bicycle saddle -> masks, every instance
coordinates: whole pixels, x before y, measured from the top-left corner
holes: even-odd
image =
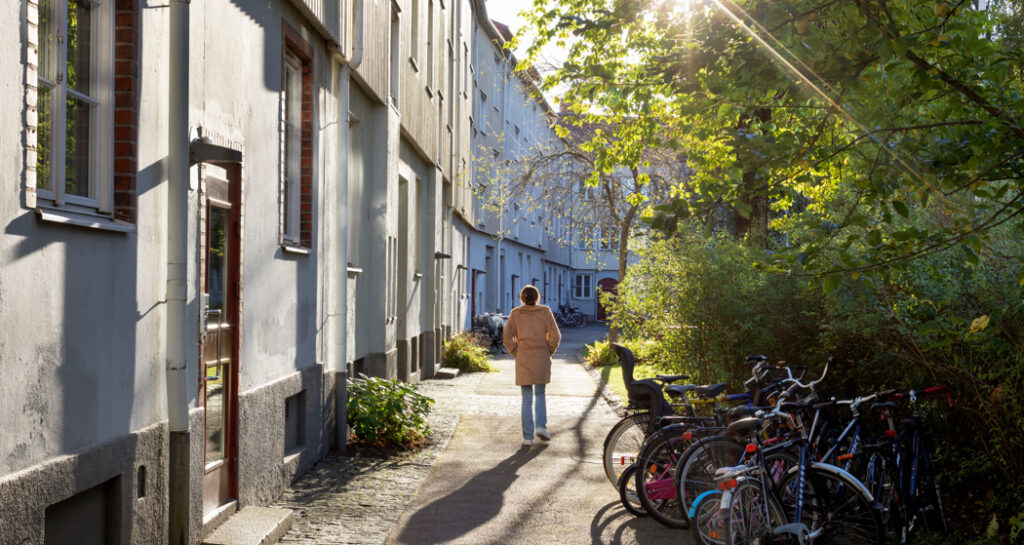
[[[751,406],[740,406],[729,409],[725,414],[728,421],[734,421],[743,418],[753,416],[758,409],[760,408]]]
[[[897,407],[895,403],[890,401],[884,402],[876,402],[872,404],[870,408],[873,411],[890,410],[895,411]]]
[[[748,437],[757,433],[761,430],[762,422],[759,418],[753,417],[748,417],[730,423],[725,433],[730,436],[737,437]]]
[[[726,389],[727,383],[718,383],[696,387],[694,391],[698,397],[707,399],[715,397]]]
[[[697,388],[698,386],[693,384],[679,385],[671,384],[664,387],[664,391],[671,394],[679,396],[683,396],[686,392],[691,391]]]

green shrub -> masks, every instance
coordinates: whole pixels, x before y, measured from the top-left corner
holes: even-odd
[[[619,363],[618,357],[611,348],[609,341],[601,341],[599,340],[584,347],[583,359],[586,364],[593,366],[604,366],[613,365]]]
[[[808,367],[809,377],[820,373],[825,356],[834,355],[837,361],[823,387],[839,394],[948,384],[956,404],[951,409],[943,401],[927,403],[923,414],[935,444],[935,460],[951,526],[970,537],[995,527],[1002,542],[1024,543],[1024,507],[1019,499],[1024,496],[1024,373],[1024,276],[1018,256],[1024,255],[1024,225],[1008,225],[969,258],[954,250],[932,254],[879,271],[820,279],[807,276],[760,273],[753,263],[766,260],[767,250],[735,240],[727,234],[704,235],[699,228],[683,229],[673,238],[653,238],[635,246],[638,256],[609,306],[612,318],[628,344],[643,338],[651,342],[643,357],[670,372],[687,373],[702,381],[727,381],[734,386],[750,374],[742,358],[754,352]]]
[[[360,443],[378,446],[409,448],[419,446],[430,432],[426,419],[434,400],[419,393],[415,385],[397,380],[362,376],[348,381],[347,421],[353,432],[354,440]]]
[[[459,369],[462,372],[492,372],[496,371],[488,361],[487,349],[482,338],[469,332],[460,332],[444,343],[442,351],[442,365]]]

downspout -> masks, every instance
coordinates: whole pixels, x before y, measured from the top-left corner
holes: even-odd
[[[187,257],[189,145],[188,120],[189,88],[189,0],[169,0],[168,155],[167,160],[168,176],[167,191],[168,207],[167,230],[167,315],[166,330],[167,402],[169,425],[169,441],[168,544],[173,545],[188,545],[190,537],[190,428],[189,423],[185,331],[187,287]]]
[[[329,276],[336,287],[331,301],[339,307],[330,312],[333,344],[330,358],[335,382],[335,444],[338,451],[344,454],[348,435],[347,424],[347,347],[348,287],[348,258],[347,238],[342,231],[347,228],[347,219],[348,205],[349,169],[347,160],[339,166],[340,174],[339,192],[336,196],[339,210],[332,215],[333,227],[330,234],[335,239],[336,273]],[[338,141],[338,157],[349,157],[351,72],[361,64],[363,53],[364,0],[354,0],[353,27],[353,45],[351,59],[341,67],[340,88],[342,103],[339,114],[344,119]]]

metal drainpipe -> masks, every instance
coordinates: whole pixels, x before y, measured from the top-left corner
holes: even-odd
[[[345,454],[347,437],[347,320],[348,312],[347,265],[348,261],[347,234],[341,233],[347,226],[342,217],[347,218],[348,204],[349,170],[347,160],[340,168],[340,190],[337,197],[339,211],[332,215],[331,236],[335,237],[337,272],[329,276],[335,285],[333,303],[339,307],[331,311],[331,335],[333,342],[331,358],[335,382],[335,444],[338,451]],[[339,113],[343,120],[338,142],[338,156],[347,158],[349,150],[351,71],[359,67],[363,54],[363,34],[364,0],[354,0],[352,57],[341,69],[340,92],[342,96],[342,106]]]
[[[167,311],[166,334],[167,397],[169,424],[169,444],[168,541],[169,545],[188,545],[190,537],[190,430],[188,414],[188,393],[186,365],[185,321],[186,317],[187,279],[188,162],[189,44],[189,0],[169,0],[169,37],[168,130],[168,173],[167,196],[168,200],[167,241]]]

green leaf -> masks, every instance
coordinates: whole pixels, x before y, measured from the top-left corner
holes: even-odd
[[[879,246],[882,242],[882,238],[881,233],[876,229],[872,229],[874,230],[869,231],[866,237],[867,242],[870,246],[875,247]]]
[[[893,200],[892,203],[893,207],[896,211],[899,214],[905,218],[909,218],[909,210],[906,204],[899,200]]]

